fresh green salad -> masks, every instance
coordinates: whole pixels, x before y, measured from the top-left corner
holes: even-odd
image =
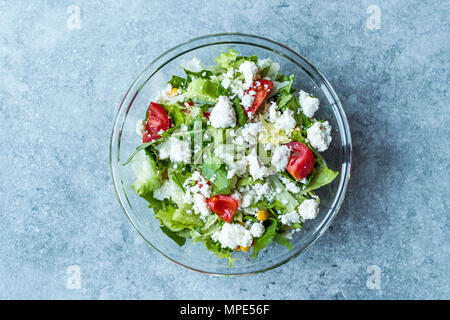
[[[331,142],[331,127],[328,122],[313,118],[321,102],[313,95],[293,88],[294,75],[287,76],[280,74],[280,65],[270,59],[260,59],[256,56],[240,56],[235,50],[228,50],[215,59],[216,65],[204,65],[196,58],[183,65],[185,76],[174,75],[166,86],[150,104],[144,118],[136,123],[136,132],[142,139],[142,143],[124,164],[130,164],[137,178],[130,188],[149,203],[165,234],[182,247],[188,238],[195,243],[200,242],[220,258],[229,258],[231,266],[233,251],[249,252],[253,258],[257,258],[259,252],[273,241],[292,250],[292,234],[301,229],[304,221],[318,217],[320,199],[313,191],[332,182],[339,173],[329,169],[320,153],[328,149]]]

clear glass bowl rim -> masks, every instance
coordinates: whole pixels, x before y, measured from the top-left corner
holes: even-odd
[[[294,259],[314,244],[326,231],[337,214],[343,202],[350,178],[352,151],[352,145],[349,125],[342,105],[335,91],[331,85],[315,66],[299,53],[282,44],[264,37],[249,34],[237,33],[219,33],[193,38],[166,51],[157,57],[149,64],[145,68],[128,89],[121,102],[115,118],[110,140],[109,161],[114,190],[121,206],[126,216],[139,235],[154,249],[168,259],[179,265],[198,272],[212,275],[225,276],[237,276],[257,274],[276,268]],[[283,50],[299,59],[309,67],[308,71],[326,87],[333,99],[339,115],[337,119],[342,125],[340,133],[344,150],[344,156],[342,168],[340,172],[341,177],[338,188],[332,203],[333,209],[326,216],[320,226],[320,231],[307,245],[296,252],[292,252],[289,257],[277,263],[257,271],[241,273],[219,273],[198,269],[179,262],[162,252],[141,233],[127,209],[128,200],[121,179],[118,168],[120,161],[119,157],[121,132],[129,110],[137,94],[145,84],[159,69],[172,60],[186,53],[202,47],[218,44],[240,44],[256,46],[273,51],[287,58],[303,69],[305,68],[291,58],[277,49]],[[160,64],[152,74],[147,75],[147,71],[158,63]],[[264,42],[267,46],[256,44],[255,41]],[[182,51],[172,56],[170,55],[183,47]],[[271,45],[278,48],[267,47]],[[213,39],[217,41],[208,42]],[[146,75],[146,79],[142,82]]]

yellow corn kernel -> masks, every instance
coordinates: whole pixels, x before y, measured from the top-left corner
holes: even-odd
[[[235,253],[237,251],[249,252],[249,251],[251,247],[252,246],[244,247],[238,246],[235,250],[234,248]]]
[[[178,93],[178,89],[175,87],[173,88],[172,89],[170,93],[172,95],[176,95]]]
[[[268,219],[269,215],[269,211],[266,209],[264,210],[259,210],[257,214],[257,219],[261,221],[264,221]]]

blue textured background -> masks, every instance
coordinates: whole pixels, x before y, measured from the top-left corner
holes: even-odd
[[[109,1],[0,1],[0,250],[0,298],[257,298],[299,299],[320,298],[342,299],[363,298],[450,298],[449,175],[450,146],[449,69],[449,1],[254,1],[227,1],[222,5],[197,1]],[[349,118],[354,145],[352,179],[342,210],[327,233],[306,253],[276,270],[245,278],[222,278],[199,274],[175,265],[147,246],[133,229],[121,210],[114,194],[109,173],[108,146],[113,119],[120,102],[130,84],[150,61],[165,50],[192,37],[217,32],[240,32],[257,34],[279,41],[302,53],[323,72],[340,96]],[[66,288],[66,268],[77,264],[81,269],[82,289],[73,291]],[[371,31],[366,25],[370,4],[381,8],[381,29]],[[370,264],[381,268],[381,290],[370,290],[366,285]],[[81,8],[81,28],[73,31],[66,26],[70,4]]]

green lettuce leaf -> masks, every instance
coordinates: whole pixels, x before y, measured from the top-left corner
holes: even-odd
[[[186,94],[187,98],[190,98],[196,100],[210,102],[215,103],[217,99],[216,90],[217,92],[217,87],[215,83],[209,80],[204,79],[200,78],[194,78],[188,87]]]
[[[250,176],[241,179],[236,182],[236,186],[237,188],[242,187],[253,185],[254,185],[260,181],[262,180],[257,180],[255,181],[252,176],[251,178]]]
[[[158,170],[158,166],[155,161],[148,153],[145,149],[139,151],[134,158],[131,164],[134,173],[136,177],[135,181],[131,187],[137,194],[141,196],[151,192],[160,187],[162,183],[162,172]]]
[[[215,59],[216,63],[220,66],[226,69],[230,67],[232,62],[234,62],[238,56],[238,52],[234,50],[230,49],[229,50],[228,52],[222,52],[220,56],[216,58]]]
[[[213,233],[219,230],[221,226],[218,222],[218,216],[214,214],[215,215],[210,215],[206,217],[203,227],[197,228],[191,232],[191,237],[193,242],[199,242],[199,241],[203,242],[206,238],[210,237]]]
[[[203,241],[203,242],[207,249],[215,254],[217,257],[222,258],[227,258],[229,261],[229,266],[231,267],[233,262],[236,260],[232,258],[232,250],[227,248],[223,248],[218,241],[217,243],[210,238],[208,238]]]
[[[183,112],[178,105],[163,105],[166,110],[170,119],[172,120],[172,124],[177,128],[184,124],[186,125],[190,124],[192,116],[188,113],[187,112]]]
[[[300,204],[298,200],[291,193],[287,191],[285,186],[279,179],[276,175],[273,175],[268,178],[268,181],[274,190],[281,189],[282,191],[281,193],[277,194],[277,201],[275,201],[277,210],[278,209],[280,209],[286,212],[290,212],[294,210]]]
[[[266,121],[265,120],[261,114],[260,118],[262,125],[264,129],[260,134],[259,137],[259,141],[262,143],[266,143],[264,144],[270,143],[274,145],[287,143],[291,141],[290,140],[289,138],[285,133],[285,131],[279,128],[274,124]]]
[[[187,204],[178,208],[173,205],[166,206],[164,210],[155,211],[155,216],[161,223],[163,225],[173,232],[178,232],[183,230],[188,229],[192,230],[203,225],[203,221],[199,217],[198,215],[185,213],[187,212],[185,211],[191,207]]]
[[[211,153],[206,159],[204,159],[201,165],[200,170],[203,176],[208,179],[211,183],[213,188],[213,192],[216,194],[228,194],[231,192],[231,188],[230,183],[227,177],[227,173],[224,167],[221,163],[220,159],[219,159]],[[210,180],[214,177],[213,181]]]

